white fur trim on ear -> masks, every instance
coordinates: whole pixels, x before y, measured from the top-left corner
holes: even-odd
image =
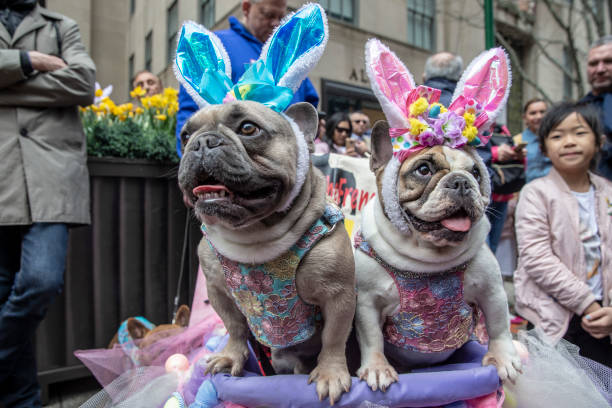
[[[398,230],[404,234],[410,234],[411,232],[408,222],[404,216],[398,199],[397,182],[400,168],[402,163],[394,156],[391,159],[386,166],[384,171],[382,183],[382,200],[384,204],[384,207],[390,221]]]
[[[296,138],[297,152],[296,179],[292,189],[286,200],[277,212],[282,212],[287,210],[301,191],[310,167],[310,155],[305,137],[303,133],[296,123],[288,116],[283,113],[281,114],[290,124]]]
[[[202,25],[190,20],[184,22],[177,38],[177,45],[175,49],[175,54],[173,64],[173,68],[174,74],[177,79],[200,108],[210,105],[210,103],[204,100],[200,95],[184,78],[178,65],[176,55],[176,50],[178,50],[178,44],[180,40],[182,31],[184,27],[191,27],[194,31],[198,31],[207,35],[211,40],[220,54],[225,66],[225,73],[230,80],[232,71],[230,58],[220,39],[212,32]]]
[[[289,21],[297,13],[303,9],[310,6],[316,6],[319,10],[322,19],[324,32],[322,42],[318,45],[313,47],[307,52],[298,57],[290,66],[286,73],[280,78],[276,79],[278,86],[290,88],[295,93],[310,71],[315,66],[323,54],[329,37],[328,21],[324,9],[319,5],[315,3],[307,3],[295,12],[283,18],[279,27],[281,27]],[[271,43],[276,39],[274,33],[266,42],[259,57],[266,63],[268,51]]]
[[[366,72],[369,78],[371,87],[375,95],[380,103],[390,127],[401,128],[409,128],[409,123],[406,116],[398,106],[391,100],[387,96],[379,86],[376,74],[373,67],[381,65],[380,56],[383,52],[389,53],[405,70],[404,74],[411,84],[412,88],[415,88],[414,80],[410,72],[396,55],[396,54],[383,44],[377,38],[370,38],[365,45],[365,64]]]
[[[508,75],[506,87],[503,98],[499,102],[496,108],[492,111],[488,111],[487,114],[489,119],[486,123],[478,128],[483,129],[487,129],[494,123],[497,116],[506,104],[512,83],[512,73],[510,67],[510,60],[508,55],[503,48],[499,47],[486,50],[473,59],[462,75],[456,87],[451,101],[451,105],[460,95],[464,94],[464,89],[466,81],[482,69],[483,65],[487,63],[495,54],[501,54],[507,67],[507,75]],[[487,101],[477,101],[482,103]]]

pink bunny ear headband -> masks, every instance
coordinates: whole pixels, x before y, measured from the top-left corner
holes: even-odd
[[[502,48],[495,48],[483,52],[472,61],[460,79],[448,109],[439,103],[440,90],[424,86],[415,86],[414,80],[410,72],[394,53],[377,39],[370,39],[365,45],[366,69],[373,90],[380,103],[390,125],[389,131],[395,157],[402,162],[411,154],[427,147],[438,145],[460,148],[466,145],[477,146],[486,144],[491,136],[489,130],[495,118],[507,101],[511,82],[511,74],[507,55]]]

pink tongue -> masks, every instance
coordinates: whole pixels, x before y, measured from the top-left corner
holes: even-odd
[[[443,226],[452,231],[465,232],[469,230],[471,226],[471,220],[467,217],[453,217],[445,219],[440,221]]]

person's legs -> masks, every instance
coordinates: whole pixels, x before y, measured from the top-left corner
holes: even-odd
[[[29,227],[22,227],[20,235],[13,238],[21,244],[19,269],[13,273],[14,277],[8,294],[0,307],[0,383],[6,384],[10,380],[11,387],[0,395],[0,402],[12,407],[37,407],[41,405],[36,375],[35,352],[32,338],[39,323],[43,319],[49,305],[62,288],[66,257],[68,232],[66,224],[36,223]],[[9,255],[10,245],[1,245],[0,250],[0,260],[4,261],[0,267],[1,282],[0,295],[5,293],[12,262]]]
[[[508,204],[506,201],[492,201],[487,210],[487,215],[491,224],[491,229],[487,238],[487,242],[492,252],[495,254],[502,232],[506,216]]]

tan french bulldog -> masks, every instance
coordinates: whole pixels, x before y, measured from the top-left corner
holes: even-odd
[[[370,40],[366,46],[367,69],[374,90],[392,127],[385,121],[376,122],[372,132],[372,153],[370,166],[377,179],[378,194],[362,212],[361,232],[355,238],[355,255],[358,296],[356,315],[356,330],[361,352],[361,365],[357,374],[373,389],[385,390],[398,379],[397,371],[440,363],[469,340],[478,321],[479,309],[484,313],[490,343],[482,364],[495,364],[500,379],[513,381],[521,370],[521,363],[512,342],[509,326],[508,306],[497,261],[485,242],[490,226],[485,213],[491,193],[487,169],[472,146],[481,142],[476,136],[486,137],[476,125],[488,129],[486,120],[494,117],[509,86],[509,70],[504,51],[494,49],[480,56],[466,70],[448,110],[437,103],[440,91],[422,86],[416,87],[410,73],[389,49],[376,40]]]
[[[192,202],[196,216],[205,225],[205,236],[198,248],[200,263],[206,276],[209,300],[227,328],[230,338],[223,351],[210,357],[207,369],[211,372],[228,371],[233,375],[240,375],[248,354],[246,341],[250,330],[257,339],[268,339],[263,344],[269,345],[273,337],[283,337],[297,327],[288,317],[266,332],[266,325],[291,296],[291,290],[295,290],[303,305],[292,310],[314,306],[320,309],[322,318],[307,336],[296,335],[294,344],[287,347],[272,347],[272,365],[277,373],[310,373],[309,381],[316,381],[319,398],[329,397],[332,404],[351,386],[345,355],[345,345],[351,329],[355,306],[355,291],[354,264],[350,241],[342,222],[332,226],[299,261],[290,249],[303,244],[304,237],[326,210],[325,181],[321,173],[310,165],[308,150],[312,150],[318,124],[317,114],[312,105],[305,103],[294,104],[282,115],[256,102],[242,101],[210,106],[197,112],[184,126],[181,136],[185,147],[179,170],[179,184],[184,194]],[[293,267],[295,271],[294,283],[262,301],[251,293],[269,291],[273,285],[269,277],[291,277]],[[236,268],[239,263],[245,265],[262,265],[272,274],[264,274],[255,269],[243,274]],[[262,315],[264,323],[256,324]]]

